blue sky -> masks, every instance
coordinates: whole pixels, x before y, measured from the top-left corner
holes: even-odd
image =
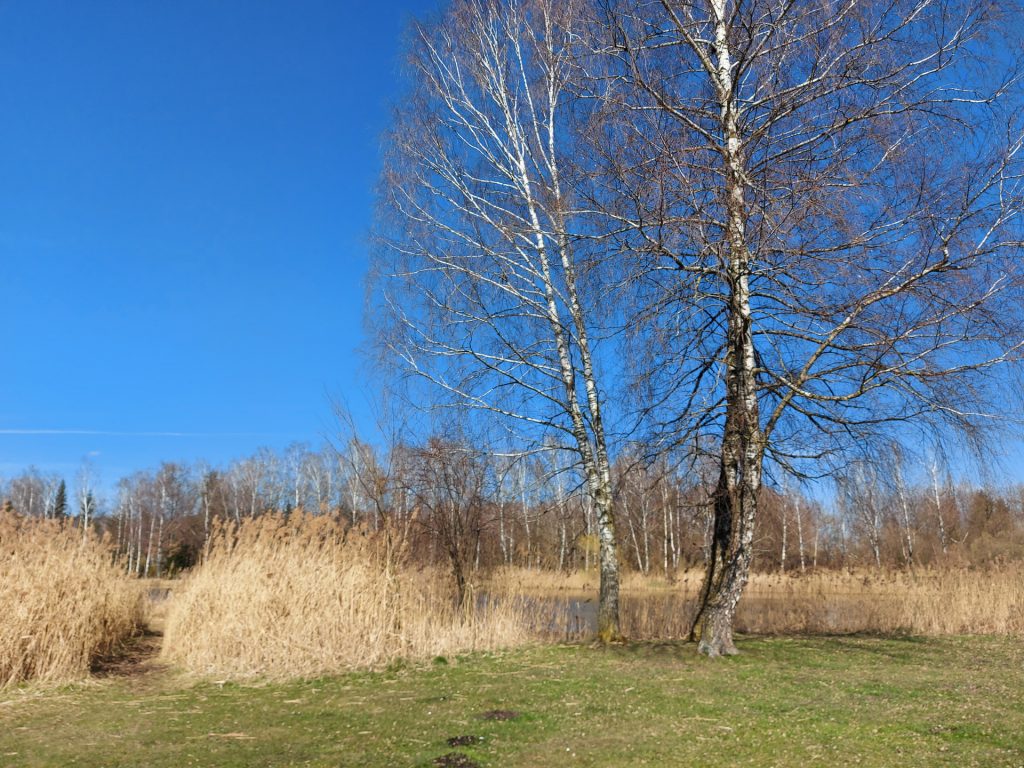
[[[0,3],[0,232],[0,477],[31,464],[72,477],[83,457],[90,454],[105,481],[161,461],[206,458],[215,464],[292,441],[316,442],[332,427],[327,395],[342,396],[360,412],[365,376],[356,349],[361,341],[364,272],[380,141],[400,86],[400,46],[408,21],[436,6],[427,0],[362,3],[336,1],[156,0],[8,0]]]
[[[356,350],[362,339],[363,278],[382,133],[401,87],[400,48],[410,18],[431,12],[438,0],[399,0],[364,3],[322,0],[73,0],[0,0],[0,344],[0,479],[33,464],[73,479],[84,457],[90,457],[104,483],[165,460],[226,463],[265,446],[278,449],[296,440],[317,444],[334,426],[327,396],[344,398],[358,416],[366,411],[367,374]],[[1016,478],[1024,465],[1018,444],[1007,449]]]

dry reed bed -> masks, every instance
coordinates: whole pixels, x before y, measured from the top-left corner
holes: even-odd
[[[205,561],[176,590],[167,617],[163,658],[204,676],[277,679],[317,676],[345,670],[382,667],[398,659],[417,660],[466,652],[511,647],[540,640],[588,638],[596,612],[596,575],[501,569],[490,577],[462,610],[455,606],[445,573],[404,565],[400,550],[384,536],[344,528],[329,519],[296,513],[288,517],[267,516],[222,529],[213,537]],[[738,630],[761,633],[842,633],[853,632],[937,634],[993,633],[1024,636],[1024,567],[1016,566],[987,571],[952,570],[886,574],[821,572],[792,576],[754,574],[739,608]],[[686,572],[673,581],[628,573],[623,581],[623,628],[632,639],[685,638],[701,581],[700,572]]]
[[[877,633],[881,634],[904,633],[927,635],[982,634],[1024,636],[1024,564],[1013,564],[985,570],[953,569],[898,572],[846,572],[824,571],[802,574],[753,574],[737,611],[737,627],[739,631],[767,634]],[[635,639],[662,639],[687,637],[703,574],[692,571],[680,574],[674,585],[659,577],[646,578],[639,574],[628,574],[622,584],[623,630]],[[583,601],[596,599],[596,577],[590,574],[554,574],[503,568],[488,583],[487,590],[494,595],[534,595],[548,605],[553,634],[571,638],[585,635],[593,608]]]
[[[0,513],[0,689],[28,681],[62,683],[86,677],[95,658],[114,652],[124,640],[136,633],[142,622],[144,606],[143,592],[138,582],[129,579],[113,564],[109,547],[90,536],[84,538],[81,530],[52,521],[22,518],[10,513]]]
[[[452,601],[450,585],[439,574],[402,565],[399,551],[385,536],[344,529],[328,518],[295,513],[287,517],[269,515],[224,528],[215,535],[203,564],[176,590],[167,615],[163,658],[200,675],[274,679],[317,676],[349,669],[378,668],[399,659],[416,660],[463,652],[518,646],[535,639],[522,615],[522,601],[504,601],[500,604],[459,610]]]

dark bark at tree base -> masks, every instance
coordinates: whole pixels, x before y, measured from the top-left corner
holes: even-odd
[[[734,644],[730,633],[728,638],[716,638],[714,641],[710,640],[703,640],[698,643],[698,653],[709,658],[716,658],[720,656],[726,656],[737,655],[740,653]]]
[[[760,485],[760,453],[746,455],[742,474],[735,471],[737,454],[726,451],[715,499],[715,515],[711,547],[697,611],[690,631],[690,640],[698,643],[698,653],[713,657],[739,654],[733,639],[733,625],[737,607],[748,578],[752,557],[753,532],[757,514],[757,495]],[[732,479],[741,474],[745,480],[741,486]]]
[[[698,653],[712,657],[739,654],[733,639],[733,624],[737,605],[747,578],[746,565],[741,557],[738,561],[734,559],[721,566],[710,562],[702,594],[701,602],[690,633],[690,640],[698,643]]]

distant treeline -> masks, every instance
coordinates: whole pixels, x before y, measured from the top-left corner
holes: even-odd
[[[595,513],[577,475],[556,472],[557,463],[543,454],[512,458],[485,453],[461,442],[434,438],[419,445],[397,445],[386,452],[354,439],[341,450],[296,444],[279,453],[263,449],[226,467],[170,463],[120,479],[114,492],[101,495],[90,472],[83,471],[70,486],[60,476],[31,468],[0,483],[0,502],[5,509],[25,516],[66,519],[69,525],[88,526],[107,536],[130,574],[171,576],[196,564],[217,521],[239,521],[273,511],[304,510],[331,516],[355,528],[378,530],[387,522],[403,530],[413,561],[450,567],[461,586],[476,571],[502,564],[570,571],[595,567],[598,547]],[[755,570],[767,571],[866,566],[897,568],[948,564],[980,566],[1024,558],[1024,486],[980,487],[956,481],[938,459],[916,468],[895,452],[890,463],[850,465],[816,501],[794,487],[761,490],[762,515],[755,544]],[[613,468],[618,543],[628,569],[667,576],[704,563],[711,534],[712,468],[679,470],[664,463],[643,463],[635,454],[622,455]]]

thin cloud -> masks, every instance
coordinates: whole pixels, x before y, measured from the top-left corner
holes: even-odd
[[[123,437],[253,437],[271,437],[266,433],[201,432],[144,431],[117,431],[70,429],[0,429],[0,435],[29,436],[100,436]]]

